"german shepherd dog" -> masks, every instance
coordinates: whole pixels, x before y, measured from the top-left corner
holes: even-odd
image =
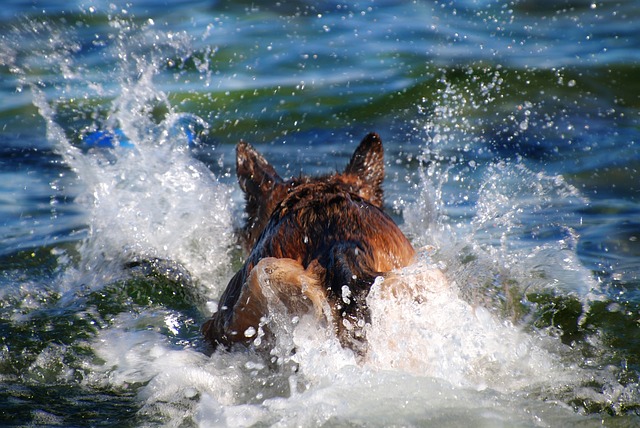
[[[376,277],[411,264],[415,254],[414,248],[392,219],[383,210],[383,195],[382,184],[384,176],[383,145],[377,133],[370,133],[360,143],[343,172],[314,178],[305,176],[283,180],[269,163],[249,144],[241,141],[237,147],[237,174],[240,186],[245,195],[248,218],[241,237],[244,246],[249,254],[243,266],[230,281],[220,300],[218,310],[202,327],[205,338],[214,346],[230,347],[237,343],[250,344],[264,328],[275,298],[292,315],[314,312],[319,317],[324,316],[333,328],[341,344],[359,354],[367,352],[363,329],[371,317],[365,300]]]

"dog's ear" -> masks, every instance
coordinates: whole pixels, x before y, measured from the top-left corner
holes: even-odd
[[[275,170],[262,155],[257,152],[251,145],[242,141],[237,145],[236,154],[236,172],[240,186],[244,193],[250,196],[261,197],[270,192],[276,184],[283,181]]]
[[[377,133],[372,132],[365,136],[353,154],[350,161],[345,170],[345,174],[353,175],[357,177],[361,187],[359,193],[368,199],[375,205],[382,206],[383,200],[383,196],[382,183],[384,179],[384,152],[381,139]]]
[[[264,227],[277,201],[274,200],[274,190],[283,180],[265,158],[261,155],[249,144],[241,141],[237,146],[236,153],[236,171],[240,187],[245,194],[246,210],[248,217],[245,227],[245,234],[244,238],[247,248],[251,246]]]

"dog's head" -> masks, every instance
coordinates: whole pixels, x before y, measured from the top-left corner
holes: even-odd
[[[248,218],[244,231],[243,243],[247,251],[249,251],[266,225],[275,208],[286,198],[288,194],[300,184],[315,182],[331,182],[338,183],[350,192],[358,195],[375,206],[382,207],[383,203],[383,195],[382,184],[384,177],[384,170],[383,149],[380,137],[375,133],[370,133],[364,138],[355,151],[344,171],[330,175],[318,177],[301,176],[287,180],[282,179],[272,166],[250,144],[242,142],[237,145],[237,162],[236,167],[239,184],[245,195]]]

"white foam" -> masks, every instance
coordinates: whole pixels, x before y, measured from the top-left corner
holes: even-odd
[[[155,329],[141,329],[141,326],[157,324],[158,317],[150,313],[135,315],[122,313],[118,316],[111,327],[101,331],[93,342],[93,350],[101,363],[91,366],[90,375],[84,380],[89,384],[107,386],[118,389],[136,388],[142,405],[140,413],[162,418],[175,424],[193,417],[200,394],[206,394],[209,399],[214,400],[224,406],[233,405],[236,401],[236,395],[246,381],[241,370],[236,369],[239,360],[211,359],[201,352],[190,348],[184,348],[171,344],[165,335]]]
[[[384,282],[378,281],[368,300],[372,313],[372,322],[367,331],[370,347],[368,356],[363,361],[341,346],[328,328],[320,328],[313,316],[303,316],[288,324],[280,333],[291,336],[279,338],[283,345],[274,354],[280,358],[275,366],[251,352],[218,352],[208,357],[190,348],[180,349],[170,344],[165,336],[154,330],[140,330],[141,325],[153,324],[144,313],[138,316],[121,314],[111,328],[101,332],[94,344],[95,352],[105,363],[93,369],[94,379],[118,387],[144,383],[138,395],[143,405],[140,413],[162,418],[169,425],[177,426],[192,420],[202,427],[267,425],[283,427],[349,423],[374,425],[430,423],[454,426],[469,424],[476,426],[524,426],[553,425],[560,421],[586,421],[566,406],[554,402],[546,403],[535,392],[573,384],[580,375],[549,349],[548,339],[525,333],[481,308],[472,306],[459,298],[455,285],[445,281],[433,265],[423,261],[403,271],[402,281],[413,290],[394,299],[384,292]],[[283,353],[294,346],[295,354]]]
[[[540,338],[526,334],[509,322],[495,317],[486,308],[471,305],[459,296],[456,284],[442,276],[436,266],[423,263],[407,268],[402,281],[413,291],[397,298],[383,298],[379,290],[382,284],[373,289],[368,301],[373,314],[371,326],[367,334],[372,348],[368,363],[377,368],[397,370],[441,379],[453,385],[477,390],[490,389],[502,392],[510,392],[539,383],[574,378],[574,374],[567,372],[557,356],[545,350]]]

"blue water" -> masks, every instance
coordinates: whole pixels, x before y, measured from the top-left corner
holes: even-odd
[[[427,426],[626,426],[640,424],[640,326],[640,82],[640,10],[635,2],[497,1],[446,2],[273,2],[180,1],[172,2],[5,2],[0,12],[0,422],[4,426],[148,426]],[[423,255],[407,274],[413,284],[427,286],[430,297],[420,305],[370,296],[373,316],[368,332],[373,353],[361,362],[309,321],[271,320],[281,336],[269,359],[252,351],[210,354],[198,330],[242,259],[233,231],[242,221],[242,196],[235,180],[234,144],[241,139],[253,143],[283,175],[324,173],[344,166],[360,138],[373,129],[383,137],[386,163],[386,207]],[[424,279],[437,268],[446,274],[446,285]]]

